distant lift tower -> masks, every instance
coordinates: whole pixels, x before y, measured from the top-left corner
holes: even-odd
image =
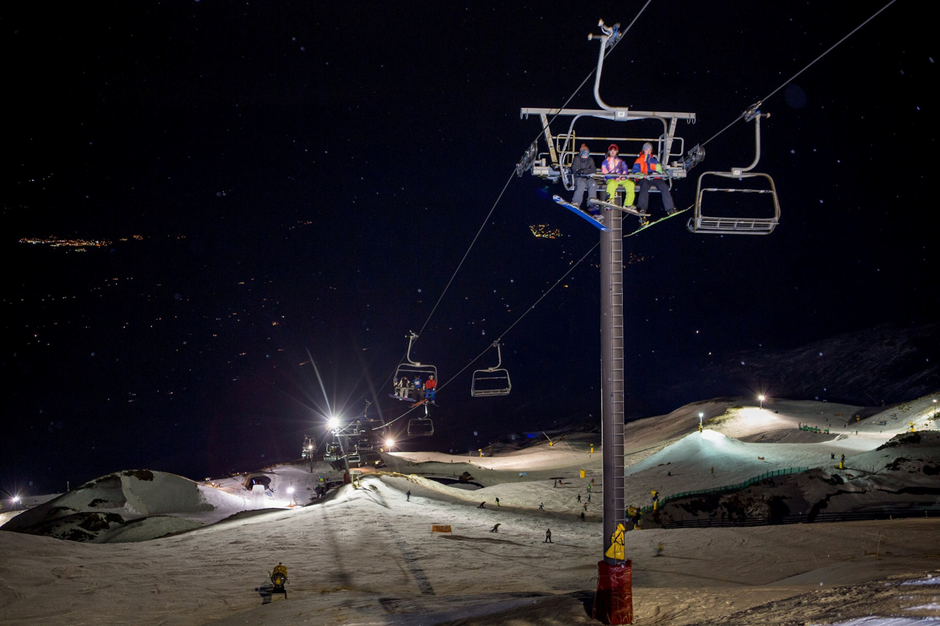
[[[598,586],[594,609],[595,618],[607,624],[632,624],[631,562],[626,559],[624,545],[626,522],[624,442],[624,361],[622,211],[611,210],[603,218],[603,225],[609,229],[600,231],[601,299],[601,380],[604,520],[603,559],[599,564]],[[601,110],[528,108],[521,109],[521,116],[538,115],[542,123],[544,137],[548,145],[548,154],[540,153],[536,143],[530,147],[517,168],[519,175],[528,169],[536,175],[564,183],[566,188],[574,189],[569,166],[578,149],[578,142],[584,140],[635,144],[639,153],[641,144],[648,141],[658,146],[665,177],[670,179],[685,177],[685,167],[671,161],[676,143],[683,141],[674,135],[679,120],[694,123],[695,113],[641,111],[609,106],[602,101],[599,90],[605,54],[621,36],[618,25],[610,28],[600,21],[601,35],[590,35],[588,39],[598,39],[600,46],[594,90],[595,99]],[[641,137],[576,136],[574,124],[583,118],[598,118],[615,122],[658,121],[661,132],[656,136]],[[573,118],[567,132],[553,137],[548,116]]]

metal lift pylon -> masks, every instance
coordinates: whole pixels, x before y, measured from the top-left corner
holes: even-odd
[[[624,370],[623,269],[622,211],[608,211],[603,219],[609,230],[600,232],[601,300],[600,312],[603,487],[603,559],[599,563],[598,585],[594,607],[594,617],[606,624],[628,624],[633,622],[632,600],[631,562],[626,559],[624,544],[626,520],[624,443],[624,416],[625,376]],[[687,169],[680,163],[670,163],[678,120],[695,121],[695,113],[652,111],[638,111],[608,105],[600,98],[600,83],[605,52],[621,35],[617,27],[609,28],[600,21],[601,35],[591,35],[588,39],[600,41],[600,46],[594,91],[599,110],[571,109],[523,108],[520,116],[538,115],[543,125],[543,133],[548,144],[547,156],[539,155],[536,147],[529,147],[517,169],[517,174],[529,168],[536,175],[568,184],[565,173],[565,157],[577,139],[574,133],[574,122],[586,116],[620,122],[652,119],[661,121],[663,131],[659,138],[659,151],[665,175],[672,179],[684,177]],[[573,117],[568,133],[557,137],[552,137],[548,119],[549,115]]]

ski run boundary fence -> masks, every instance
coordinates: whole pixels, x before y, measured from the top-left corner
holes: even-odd
[[[886,507],[862,511],[840,512],[828,512],[821,510],[812,510],[805,513],[775,516],[767,515],[740,517],[742,516],[716,518],[712,517],[692,519],[660,521],[662,528],[690,528],[755,526],[781,524],[816,523],[868,520],[882,520],[919,517],[940,517],[940,507],[913,506],[904,508],[894,507]],[[808,467],[798,467],[770,471],[748,479],[743,482],[714,488],[688,491],[665,496],[659,502],[659,506],[668,501],[691,496],[726,493],[738,491],[770,478],[800,473],[808,471]],[[640,509],[641,516],[653,512],[652,505]]]
[[[775,470],[772,470],[746,480],[740,483],[705,489],[682,492],[662,497],[659,502],[659,506],[670,500],[681,498],[694,495],[714,494],[737,491],[743,489],[772,477],[783,476],[800,473],[808,471],[809,467],[798,467]],[[640,509],[641,514],[650,513],[653,509],[652,505]]]

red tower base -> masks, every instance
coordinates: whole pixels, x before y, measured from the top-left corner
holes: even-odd
[[[617,625],[632,624],[633,620],[632,593],[632,562],[628,560],[622,565],[611,565],[603,561],[598,562],[599,573],[592,617],[604,624]]]

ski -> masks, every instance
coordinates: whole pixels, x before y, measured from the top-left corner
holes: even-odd
[[[592,217],[591,215],[582,210],[578,207],[568,202],[557,195],[553,195],[553,199],[555,202],[581,217],[599,229],[606,232],[611,230],[601,222],[599,218]]]
[[[679,210],[670,215],[664,217],[657,220],[651,221],[645,225],[640,227],[636,230],[627,234],[623,237],[628,237],[636,234],[657,224],[672,218],[685,212],[691,209],[691,206],[685,209]]]
[[[616,209],[629,214],[640,217],[644,216],[648,216],[648,213],[644,213],[633,206],[622,207],[612,203],[594,199],[590,199],[588,202],[595,205],[604,207],[605,209],[610,210]]]

